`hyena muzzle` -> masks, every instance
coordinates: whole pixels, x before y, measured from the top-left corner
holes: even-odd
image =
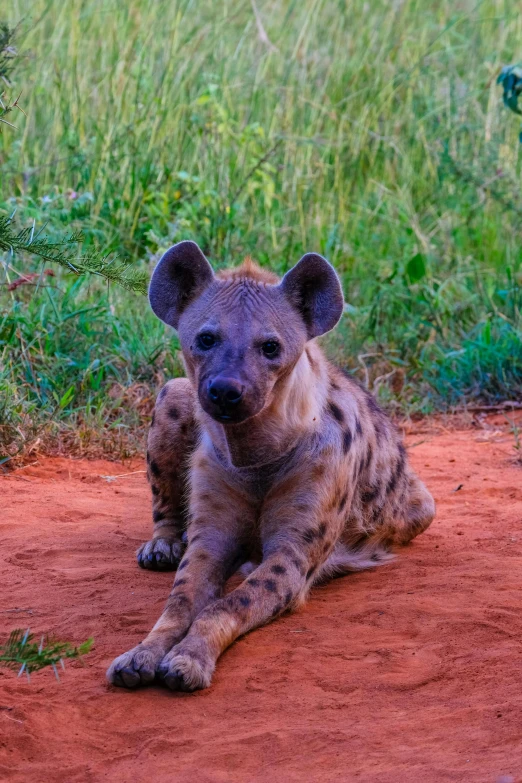
[[[107,674],[110,683],[131,688],[160,679],[171,689],[189,691],[209,686],[218,657],[237,637],[303,603],[311,587],[327,578],[374,566],[388,559],[391,544],[405,544],[429,527],[435,512],[432,496],[410,468],[402,442],[391,422],[365,390],[327,361],[315,339],[335,326],[344,310],[341,284],[332,266],[318,254],[307,254],[280,280],[248,259],[240,267],[215,274],[197,245],[186,240],[167,250],[153,273],[149,295],[154,314],[178,331],[188,378],[169,381],[158,396],[148,441],[148,475],[152,492],[154,528],[153,538],[138,550],[138,563],[146,569],[177,569],[174,584],[161,617],[143,642],[114,660]],[[238,588],[224,594],[226,580],[246,562],[255,566]]]

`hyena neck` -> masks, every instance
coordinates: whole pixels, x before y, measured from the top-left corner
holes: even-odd
[[[328,386],[327,362],[319,347],[313,343],[309,343],[288,377],[275,386],[272,401],[256,416],[240,424],[223,426],[204,413],[202,424],[222,461],[236,468],[254,467],[274,462],[293,450],[301,440],[319,427],[322,411],[325,405]]]

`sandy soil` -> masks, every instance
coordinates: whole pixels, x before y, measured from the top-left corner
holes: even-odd
[[[6,670],[0,674],[0,780],[19,782],[148,781],[193,783],[359,781],[371,783],[522,781],[522,469],[512,462],[512,438],[489,430],[408,436],[411,458],[438,501],[438,517],[428,532],[382,569],[341,579],[315,591],[307,607],[241,639],[221,658],[211,689],[194,694],[174,694],[158,686],[133,693],[107,687],[104,672],[112,658],[139,641],[158,617],[173,576],[139,571],[133,551],[149,534],[149,499],[143,471],[108,481],[106,476],[143,470],[141,464],[123,467],[113,463],[47,459],[0,479],[2,582],[0,614],[2,636],[17,626],[52,632],[77,643],[93,635],[96,646],[83,665],[71,662],[59,683],[50,672],[35,673],[30,683]]]

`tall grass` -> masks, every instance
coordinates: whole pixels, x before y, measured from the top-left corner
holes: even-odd
[[[522,393],[521,300],[521,216],[519,123],[503,107],[495,80],[501,66],[519,59],[522,19],[516,4],[494,0],[479,2],[297,0],[214,0],[164,0],[118,3],[111,0],[8,0],[7,22],[22,20],[18,44],[22,54],[13,88],[23,85],[23,106],[28,118],[17,118],[18,130],[0,134],[1,207],[6,215],[16,206],[19,223],[47,220],[49,233],[82,229],[89,244],[148,266],[171,242],[193,237],[217,265],[232,263],[247,253],[282,272],[306,250],[317,249],[334,262],[344,282],[348,306],[340,331],[330,340],[330,350],[346,367],[358,368],[385,400],[422,411],[478,397],[490,401]],[[115,416],[108,392],[115,382],[123,388],[164,376],[170,338],[148,313],[145,302],[93,286],[79,288],[65,277],[56,280],[63,291],[21,288],[8,295],[0,293],[4,321],[0,321],[0,380],[11,389],[0,426],[25,432],[27,412],[34,425],[73,386],[72,397],[53,414],[67,426],[82,427],[94,409],[106,424]],[[97,390],[86,390],[83,374],[88,362],[98,360],[105,368]],[[51,343],[30,338],[53,321]],[[125,404],[119,414],[130,430],[136,425]],[[77,339],[63,337],[65,310]],[[55,397],[42,394],[39,377],[54,388]],[[99,331],[94,342],[85,325],[92,322]],[[93,306],[92,316],[73,314]]]

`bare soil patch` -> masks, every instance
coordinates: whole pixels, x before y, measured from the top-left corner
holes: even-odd
[[[307,607],[239,640],[220,660],[211,689],[194,694],[173,694],[158,686],[133,693],[106,686],[105,670],[113,657],[137,643],[159,616],[173,577],[139,570],[133,552],[151,530],[148,488],[141,461],[125,468],[115,463],[47,458],[0,478],[2,590],[0,596],[0,627],[4,636],[16,626],[54,633],[76,643],[93,635],[96,645],[83,664],[72,662],[59,683],[50,671],[33,675],[31,684],[9,672],[0,673],[0,779],[17,783],[61,783],[149,781],[191,783],[367,781],[373,783],[522,780],[522,469],[513,462],[512,439],[500,430],[411,433],[408,437],[412,462],[435,495],[439,512],[430,530],[401,552],[395,562],[378,570],[340,579],[314,591]]]

